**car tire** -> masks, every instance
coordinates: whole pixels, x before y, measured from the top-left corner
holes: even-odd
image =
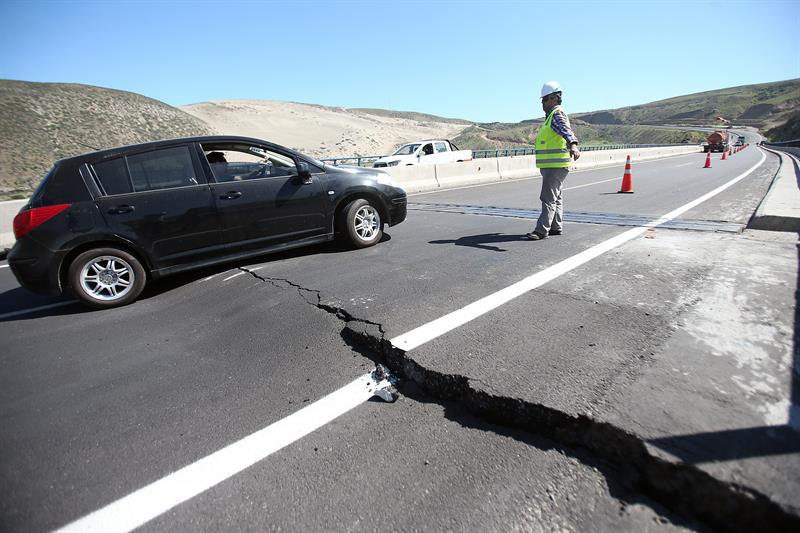
[[[357,248],[363,248],[371,246],[377,243],[381,238],[383,234],[383,222],[380,215],[380,211],[367,199],[361,198],[354,201],[347,205],[343,211],[344,234],[346,235],[348,242]]]
[[[117,248],[97,248],[83,252],[74,259],[69,267],[68,276],[72,291],[81,302],[93,308],[108,308],[126,305],[136,300],[146,284],[146,272],[138,259],[129,253]]]

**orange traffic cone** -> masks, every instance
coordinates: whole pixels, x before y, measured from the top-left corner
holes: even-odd
[[[722,155],[721,161],[722,160],[726,160],[727,151],[723,150]]]
[[[711,168],[711,151],[707,152],[707,155],[704,167],[702,168]]]
[[[732,148],[729,148],[728,154],[729,156],[733,155],[733,153]]]
[[[625,169],[623,178],[621,188],[617,193],[633,193],[632,183],[631,166],[630,156],[628,155],[627,157]]]

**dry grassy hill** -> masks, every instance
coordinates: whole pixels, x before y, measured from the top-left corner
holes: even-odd
[[[96,149],[169,138],[211,133],[211,128],[198,119],[162,102],[133,93],[79,84],[40,83],[6,80],[0,80],[0,193],[9,194],[16,190],[30,192],[56,160]]]
[[[575,117],[592,124],[638,124],[657,125],[661,124],[696,125],[712,125],[716,123],[716,117],[721,116],[735,123],[764,128],[768,128],[786,122],[792,114],[800,110],[800,79],[734,87],[675,97],[642,105],[587,113],[576,114]]]
[[[355,109],[265,100],[228,100],[207,102],[182,106],[182,110],[209,124],[217,133],[241,135],[270,140],[277,143],[317,157],[328,157],[387,154],[399,144],[426,138],[453,138],[471,123],[466,121],[410,112],[400,112],[375,109]]]

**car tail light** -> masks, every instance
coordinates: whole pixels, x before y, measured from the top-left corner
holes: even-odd
[[[34,208],[20,213],[13,219],[13,231],[16,239],[20,238],[53,217],[70,207],[71,204],[60,204],[37,208]]]

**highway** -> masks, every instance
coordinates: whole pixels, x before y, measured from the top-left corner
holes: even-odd
[[[410,195],[408,221],[387,230],[383,243],[355,251],[334,243],[173,277],[151,285],[134,305],[106,311],[89,311],[69,299],[31,294],[19,287],[4,262],[0,262],[0,425],[0,531],[48,531],[70,525],[91,530],[194,531],[660,531],[777,530],[798,526],[800,503],[800,426],[792,409],[796,291],[798,275],[797,235],[745,229],[779,167],[777,158],[753,146],[704,170],[705,154],[698,153],[633,164],[634,194],[619,194],[621,166],[572,172],[565,183],[565,233],[536,243],[524,239],[540,209],[538,178]],[[374,370],[380,362],[398,379],[396,402],[365,395],[326,397]],[[285,445],[264,448],[269,440],[285,439]]]

